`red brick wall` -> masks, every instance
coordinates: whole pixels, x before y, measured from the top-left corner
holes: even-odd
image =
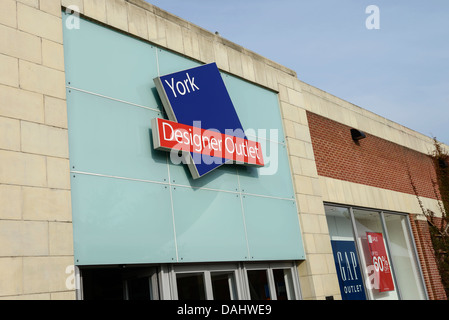
[[[409,215],[413,234],[415,239],[415,243],[417,250],[429,298],[432,300],[447,300],[447,298],[441,279],[435,257],[427,221],[417,220],[414,215]]]
[[[337,179],[386,189],[410,194],[414,194],[408,173],[409,170],[419,195],[428,198],[436,198],[432,180],[435,181],[435,172],[430,157],[426,155],[375,136],[367,134],[367,138],[354,142],[351,137],[350,127],[312,113],[307,112],[308,121],[317,168],[319,175]]]

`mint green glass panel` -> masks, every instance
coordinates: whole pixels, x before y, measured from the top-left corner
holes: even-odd
[[[275,140],[280,142],[284,142],[284,135],[278,98],[276,93],[233,76],[229,75],[224,75],[224,80],[230,96],[245,131],[249,130],[253,130],[257,136],[263,136],[263,130],[266,130],[266,139]],[[270,129],[277,129],[277,136],[270,136]],[[254,138],[251,135],[247,138]],[[262,130],[259,135],[259,130]]]
[[[304,259],[304,250],[302,244],[299,223],[295,201],[254,196],[244,195],[242,200],[244,210],[249,249],[252,260],[289,260]]]
[[[182,56],[163,49],[157,49],[159,68],[159,75],[165,75],[199,66],[203,64],[186,58]]]
[[[282,121],[277,94],[271,91],[230,75],[224,75],[224,79],[229,93],[244,128],[249,133],[247,138],[256,140],[261,143],[264,156],[264,160],[265,164],[264,168],[244,167],[239,165],[238,169],[240,176],[240,184],[242,192],[254,194],[258,194],[276,197],[294,199],[294,192],[285,142]]]
[[[303,259],[303,253],[296,209],[293,200],[293,190],[277,97],[273,92],[222,72],[223,78],[245,129],[255,129],[278,130],[278,137],[264,136],[281,143],[266,144],[265,153],[271,156],[275,147],[278,152],[278,168],[270,174],[263,174],[262,169],[227,164],[198,180],[193,180],[186,165],[169,164],[169,153],[153,150],[151,131],[151,118],[163,116],[163,109],[152,79],[156,76],[182,70],[199,65],[197,62],[81,18],[80,30],[64,30],[65,61],[66,65],[70,160],[72,173],[72,207],[74,226],[74,250],[77,264],[92,264],[239,261],[251,259],[248,250],[256,260]],[[237,191],[276,198],[245,196],[244,200]],[[64,24],[67,16],[63,13]]]
[[[180,184],[197,188],[200,187],[221,190],[230,191],[234,191],[234,192],[239,190],[238,178],[236,168],[234,165],[223,165],[209,173],[199,179],[193,179],[191,174],[187,166],[182,164],[176,165],[170,163],[170,176],[172,180],[172,183]]]
[[[153,149],[151,133],[151,119],[157,117],[159,113],[145,108],[138,107],[124,103],[69,89],[67,93],[70,160],[72,170],[114,176],[163,182],[168,182],[167,154]]]
[[[160,184],[142,182],[72,173],[71,179],[75,261],[76,265],[105,264],[144,263],[153,262],[171,262],[176,259],[176,252],[174,238],[173,222],[170,205],[170,192],[167,186]]]
[[[239,261],[244,260],[248,257],[244,225],[241,207],[240,195],[233,193],[208,190],[179,187],[172,187],[174,213],[179,260],[181,262],[208,261]]]
[[[275,197],[294,199],[294,193],[288,158],[285,145],[274,142],[261,141],[262,149],[267,151],[264,157],[265,167],[261,168],[252,167],[238,166],[238,170],[240,178],[241,191],[245,193],[256,194]]]
[[[156,48],[144,42],[84,19],[80,19],[80,28],[71,30],[64,28],[64,41],[66,80],[68,85],[77,88],[136,104],[158,109],[161,105],[152,79],[158,76],[157,69]],[[63,24],[65,27],[65,21],[69,15],[63,12]]]

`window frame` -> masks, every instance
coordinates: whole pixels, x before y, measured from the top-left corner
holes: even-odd
[[[350,216],[352,231],[355,242],[356,251],[359,264],[362,266],[363,254],[361,251],[360,245],[356,239],[358,239],[357,228],[354,213],[354,209],[356,210],[376,212],[379,217],[386,246],[386,249],[388,256],[392,257],[390,248],[391,244],[385,219],[385,214],[398,215],[405,217],[407,232],[410,238],[413,260],[416,265],[420,282],[419,284],[422,288],[425,300],[429,299],[427,288],[424,281],[424,277],[416,245],[409,218],[409,214],[402,212],[372,208],[353,205],[347,205],[329,202],[324,202],[324,206],[330,206],[348,209]],[[402,296],[400,290],[400,286],[397,281],[396,275],[399,270],[396,269],[392,258],[390,261],[391,267],[393,271],[393,280],[397,291],[398,299],[402,301]],[[372,295],[366,287],[367,280],[365,271],[363,269],[362,275],[364,283],[364,288],[366,296],[369,299]]]
[[[241,285],[239,282],[238,265],[233,263],[222,263],[218,264],[213,264],[209,265],[205,264],[178,264],[169,266],[170,270],[170,275],[169,279],[170,283],[171,299],[178,300],[178,292],[177,287],[176,274],[202,273],[204,282],[204,288],[206,300],[213,300],[212,284],[211,277],[211,272],[229,272],[233,274],[237,293],[237,300],[241,295]]]
[[[244,278],[246,299],[251,301],[251,296],[249,286],[247,271],[254,270],[266,270],[267,274],[267,279],[269,287],[270,292],[270,296],[272,300],[277,300],[276,286],[275,284],[273,270],[278,269],[289,269],[291,273],[293,285],[292,291],[291,290],[287,290],[288,295],[293,291],[294,297],[289,297],[289,300],[301,300],[301,294],[299,285],[299,278],[296,266],[293,262],[265,262],[259,263],[255,263],[245,263],[243,266],[243,274]],[[290,289],[287,280],[285,285]]]
[[[291,274],[293,288],[289,288],[290,284],[286,283],[289,299],[294,300],[301,300],[301,295],[297,267],[296,263],[291,261],[283,262],[271,262],[228,263],[206,264],[182,264],[170,265],[170,281],[171,299],[178,300],[176,274],[181,273],[197,273],[202,272],[204,277],[205,292],[207,300],[213,300],[213,296],[211,278],[211,273],[216,272],[231,272],[234,276],[236,296],[236,300],[251,300],[247,271],[250,270],[266,270],[271,300],[277,300],[273,271],[275,269],[288,269]],[[294,297],[289,296],[293,293]]]
[[[201,273],[203,277],[204,291],[206,300],[213,300],[212,274],[216,272],[222,272],[231,274],[233,279],[229,282],[229,286],[231,299],[238,300],[251,300],[247,272],[251,270],[265,270],[267,273],[267,279],[269,286],[271,300],[277,300],[276,285],[274,280],[273,269],[289,270],[290,278],[284,276],[288,298],[292,300],[298,300],[302,299],[298,272],[298,262],[294,261],[263,261],[259,262],[240,262],[206,263],[164,264],[159,264],[139,265],[133,276],[143,276],[148,278],[150,289],[150,298],[162,300],[178,300],[177,279],[177,274],[196,274]],[[101,269],[118,266],[109,265],[107,266],[77,266],[76,268],[79,290],[76,297],[80,300],[84,299],[83,278],[83,270],[95,268]],[[129,296],[126,278],[123,278],[123,297],[126,301]],[[123,270],[137,266],[135,265],[120,266]]]

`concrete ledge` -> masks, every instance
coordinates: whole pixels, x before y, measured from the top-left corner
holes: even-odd
[[[162,18],[172,22],[182,27],[190,30],[198,34],[207,38],[208,40],[222,44],[245,55],[250,57],[255,60],[261,61],[265,64],[281,71],[293,77],[297,77],[297,73],[294,71],[282,65],[264,57],[218,35],[205,29],[191,23],[179,17],[161,9],[142,0],[125,0],[125,1],[149,11]]]

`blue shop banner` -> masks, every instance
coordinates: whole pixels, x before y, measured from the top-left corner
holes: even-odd
[[[331,242],[340,288],[341,294],[343,300],[366,300],[365,290],[358,260],[354,241],[336,240],[338,241],[332,240]]]
[[[212,63],[189,69],[158,77],[153,80],[155,84],[169,120],[193,127],[199,127],[206,130],[210,130],[246,139],[243,128],[216,63]],[[203,161],[202,157],[191,152],[192,159],[187,162],[194,178],[198,178],[228,162],[228,159],[217,157],[211,157],[207,161]]]

